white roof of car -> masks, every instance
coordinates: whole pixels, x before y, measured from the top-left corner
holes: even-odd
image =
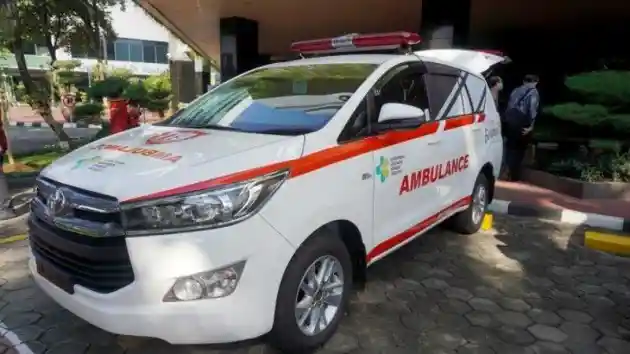
[[[300,59],[267,65],[267,67],[276,67],[295,66],[310,65],[333,64],[372,64],[379,65],[391,59],[399,57],[402,55],[390,54],[350,54],[346,55],[340,55],[316,57]]]
[[[439,50],[427,50],[414,52],[414,55],[394,54],[352,54],[307,58],[271,64],[265,67],[279,67],[328,64],[369,64],[380,65],[390,60],[398,59],[399,62],[419,60],[427,62],[432,62],[445,65],[479,75],[491,66],[504,60],[504,57],[472,50],[465,50],[453,49]]]

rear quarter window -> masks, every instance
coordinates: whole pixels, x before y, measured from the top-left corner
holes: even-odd
[[[486,81],[480,78],[473,75],[468,75],[466,82],[466,86],[470,95],[473,110],[476,112],[482,111],[485,106],[485,101],[490,92],[487,92],[487,86]]]

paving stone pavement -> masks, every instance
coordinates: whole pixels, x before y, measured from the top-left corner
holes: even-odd
[[[458,235],[438,228],[370,268],[366,288],[353,296],[349,312],[336,335],[317,354],[345,353],[350,354],[403,353],[444,354],[550,354],[555,353],[592,354],[630,354],[630,260],[585,250],[579,244],[580,231],[571,226],[497,215],[494,230],[469,236]],[[28,253],[25,242],[2,245],[0,252],[0,319],[33,353],[147,354],[274,354],[273,350],[258,342],[229,349],[204,346],[173,346],[156,340],[113,335],[93,327],[62,309],[35,287],[27,272],[26,259]],[[19,353],[5,337],[0,342],[0,353]]]

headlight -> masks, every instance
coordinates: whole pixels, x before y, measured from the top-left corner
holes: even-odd
[[[167,302],[184,301],[189,301],[203,299],[214,299],[228,296],[234,292],[242,275],[246,261],[242,261],[216,270],[198,273],[193,275],[181,277],[176,280],[171,288],[164,297],[163,301]]]
[[[225,226],[244,220],[257,212],[281,185],[288,176],[288,169],[277,172],[239,183],[187,194],[144,202],[123,205],[124,222],[126,230],[129,235],[135,235],[189,231]]]

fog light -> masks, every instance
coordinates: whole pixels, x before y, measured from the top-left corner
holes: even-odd
[[[204,294],[204,288],[202,283],[192,278],[181,278],[176,281],[172,288],[173,294],[177,300],[184,301],[196,300],[201,298]]]
[[[240,280],[245,263],[244,261],[215,270],[195,274],[177,279],[171,289],[164,297],[164,301],[168,302],[179,301],[187,301],[212,298],[219,298],[227,296],[234,292]]]

